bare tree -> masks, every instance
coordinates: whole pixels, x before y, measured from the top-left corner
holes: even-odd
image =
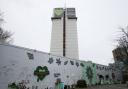
[[[12,33],[9,31],[7,31],[2,28],[2,25],[4,21],[2,14],[3,15],[0,11],[0,43],[10,43],[12,40],[11,35],[12,37]]]
[[[121,28],[123,27],[118,28],[121,30],[121,35],[117,40],[118,44],[116,49],[120,50],[117,52],[117,55],[119,60],[118,63],[119,61],[123,62],[122,71],[123,78],[123,82],[124,82],[128,81],[128,26],[125,28]]]
[[[125,58],[124,63],[127,64],[128,64],[128,26],[125,28],[120,27],[119,29],[120,29],[122,34],[121,35],[118,39],[117,42],[118,40],[118,48],[119,48],[123,51],[120,53],[124,54],[121,56],[125,56],[122,58]]]

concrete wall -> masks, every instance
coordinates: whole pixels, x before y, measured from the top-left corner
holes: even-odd
[[[17,83],[22,82],[24,82],[29,88],[30,89],[36,89],[37,86],[38,88],[39,89],[43,89],[47,88],[47,87],[51,89],[55,87],[55,83],[58,78],[60,78],[62,82],[66,85],[69,85],[76,84],[77,80],[84,79],[86,80],[87,84],[92,85],[90,84],[95,84],[98,82],[97,75],[98,74],[105,75],[110,73],[111,76],[111,71],[105,71],[97,70],[96,67],[96,63],[94,67],[93,64],[95,63],[83,61],[77,60],[72,59],[64,57],[52,55],[48,53],[46,53],[39,51],[25,48],[11,45],[4,45],[0,44],[0,88],[2,89],[6,89],[8,88],[8,84],[15,82]],[[34,76],[34,71],[36,70],[37,66],[47,66],[50,73],[50,74],[45,77],[42,81],[37,82],[37,76]],[[91,82],[89,81],[86,70],[89,66],[91,67],[93,74],[93,78]],[[28,54],[28,53],[33,54],[33,59],[29,59]],[[55,74],[60,74],[56,77],[55,78]],[[85,66],[81,66],[81,63],[85,64],[83,65]],[[49,61],[52,59],[54,61]],[[73,62],[73,64],[70,63]]]
[[[105,78],[101,81],[103,81],[103,83],[112,83],[113,82],[112,73],[116,74],[115,73],[111,68],[112,67],[108,66],[97,64],[96,67],[97,81],[100,82],[99,74],[100,75],[101,75]],[[107,81],[106,76],[107,74],[109,77],[109,79]]]
[[[29,85],[30,89],[33,87],[31,86],[38,86],[38,89],[43,89],[47,87],[54,87],[57,78],[61,78],[61,81],[65,83],[63,84],[68,84],[70,85],[76,83],[77,80],[81,79],[82,75],[82,67],[80,66],[77,67],[75,63],[77,62],[80,63],[80,61],[79,60],[75,60],[63,57],[56,56],[52,55],[50,55],[47,53],[41,52],[34,50],[24,48],[8,45],[0,45],[0,88],[3,89],[7,89],[8,84],[14,82],[19,82],[23,80],[25,81],[29,81],[28,87]],[[33,73],[37,66],[47,66],[49,71],[50,71],[50,74],[43,79],[45,80],[37,82],[37,78]],[[34,59],[32,60],[29,59],[27,53],[31,53],[34,55]],[[49,58],[53,58],[54,61],[51,64],[48,62]],[[56,77],[54,77],[54,73],[60,73],[60,76]],[[61,64],[58,64],[56,63],[59,58],[61,62]],[[65,60],[66,61],[68,61],[67,65],[64,65]],[[70,61],[73,61],[74,63],[74,65],[71,65]],[[66,77],[69,76],[69,78]]]

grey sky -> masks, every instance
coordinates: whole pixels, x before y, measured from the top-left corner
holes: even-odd
[[[114,44],[114,40],[116,37],[119,30],[118,27],[120,26],[125,27],[128,23],[128,0],[67,0],[67,7],[74,7],[76,8],[76,12],[78,19],[78,31],[79,47],[79,51],[80,59],[83,60],[91,60],[94,62],[102,64],[108,64],[109,62],[113,62],[112,59],[113,58],[112,54],[112,50],[115,46]],[[50,47],[51,27],[51,17],[53,12],[53,8],[58,7],[64,7],[64,0],[0,0],[0,10],[5,13],[4,14],[4,18],[6,22],[4,25],[4,28],[13,32],[14,32],[13,39],[14,37],[14,42],[13,44],[20,46],[26,47],[39,50],[46,52],[49,52]]]

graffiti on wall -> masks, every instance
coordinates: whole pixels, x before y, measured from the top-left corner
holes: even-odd
[[[96,77],[96,65],[90,62],[86,63],[88,62],[83,62],[82,65],[83,63],[82,67],[83,65],[82,70],[82,78],[86,81],[88,85],[92,85],[96,84],[96,80],[97,82]]]
[[[91,67],[89,66],[87,66],[86,71],[86,75],[90,83],[92,82],[93,75],[93,71]]]
[[[59,77],[60,75],[60,73],[54,73],[54,77]]]
[[[51,56],[48,61],[49,64],[52,64],[54,60],[53,59]]]
[[[49,71],[47,67],[48,66],[41,67],[43,66],[37,66],[36,70],[34,71],[34,75],[37,76],[37,82],[42,81],[48,74],[49,76]]]
[[[68,61],[66,61],[65,60],[64,65],[67,65],[68,63]]]
[[[26,85],[29,84],[29,80],[23,80],[17,83],[15,82],[8,84],[8,89],[28,89],[30,88]]]
[[[59,65],[61,65],[61,61],[60,58],[58,59],[56,59],[56,63]]]

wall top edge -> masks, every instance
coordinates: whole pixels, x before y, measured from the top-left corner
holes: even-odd
[[[60,56],[49,53],[40,51],[38,50],[27,48],[14,45],[10,44],[1,44],[0,42],[0,46],[4,46],[13,47],[19,49],[31,51],[41,53],[46,54],[50,56],[60,57],[61,58],[65,58],[77,61],[83,62],[87,62],[94,63],[91,61],[87,61],[76,59],[71,58],[67,57]],[[95,63],[94,64],[98,65],[107,66],[105,65]]]

